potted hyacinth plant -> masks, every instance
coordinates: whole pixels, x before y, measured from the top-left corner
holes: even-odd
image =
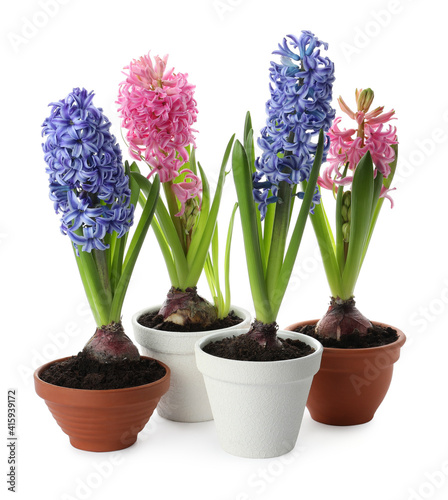
[[[196,343],[197,368],[203,373],[221,445],[229,453],[244,457],[263,458],[281,455],[290,451],[296,443],[311,382],[320,365],[322,346],[314,339],[305,335],[278,330],[277,317],[295,262],[308,216],[320,201],[316,183],[320,167],[329,147],[327,134],[335,114],[330,105],[334,75],[333,63],[319,52],[328,46],[308,31],[303,31],[299,37],[289,35],[274,53],[281,56],[281,63],[270,62],[271,96],[266,106],[268,117],[257,143],[263,151],[261,157],[255,160],[253,133],[250,115],[246,117],[243,144],[236,140],[232,157],[234,181],[239,205],[250,285],[256,316],[250,328],[233,332],[234,336],[222,333],[209,335]],[[293,202],[298,198],[302,200],[297,217],[293,215]],[[306,191],[300,191],[300,183],[307,181]]]
[[[128,447],[136,441],[138,432],[143,428],[153,412],[161,396],[169,388],[169,368],[158,361],[140,356],[136,347],[126,335],[121,322],[122,306],[134,267],[156,207],[160,183],[157,176],[152,184],[143,176],[131,171],[128,163],[123,167],[121,150],[110,130],[111,123],[99,108],[93,105],[94,93],[76,87],[66,98],[50,104],[52,114],[44,121],[42,133],[45,137],[43,148],[49,176],[50,196],[56,212],[61,214],[61,232],[69,237],[85,291],[97,326],[96,331],[78,355],[49,363],[35,370],[36,393],[44,399],[63,431],[68,434],[72,445],[77,448],[90,451],[111,451]],[[135,209],[140,193],[140,185],[147,187],[147,197],[133,235],[128,242],[129,230],[135,219]]]
[[[162,399],[158,408],[159,414],[171,420],[190,422],[210,420],[212,416],[203,380],[196,367],[194,357],[194,343],[208,331],[225,330],[248,324],[251,316],[244,309],[231,306],[228,278],[230,243],[235,209],[231,218],[226,248],[226,291],[221,291],[218,268],[218,233],[216,224],[226,172],[226,167],[233,143],[233,136],[227,146],[219,173],[215,194],[213,200],[205,172],[195,158],[194,125],[198,112],[194,95],[194,86],[189,83],[186,74],[178,73],[167,66],[168,56],[152,58],[148,55],[132,61],[126,69],[126,79],[120,84],[118,101],[120,114],[130,155],[148,166],[148,179],[157,173],[162,183],[165,201],[159,199],[152,225],[165,261],[171,283],[171,287],[162,305],[150,307],[136,313],[133,318],[135,338],[147,354],[168,363],[172,371],[170,390]],[[214,304],[197,294],[197,284],[204,268],[214,297]],[[145,203],[146,189],[142,184],[141,200]],[[211,256],[208,249],[212,243]]]
[[[311,415],[316,421],[336,425],[350,425],[364,423],[372,419],[390,384],[394,362],[398,361],[400,349],[405,341],[404,333],[387,325],[370,321],[356,308],[354,299],[355,287],[384,200],[388,199],[393,204],[390,193],[398,156],[398,142],[395,128],[390,123],[394,116],[394,110],[385,113],[383,106],[370,110],[374,97],[372,89],[356,90],[356,111],[352,111],[340,96],[339,101],[341,108],[356,124],[354,128],[340,130],[341,117],[336,119],[330,131],[331,146],[328,158],[329,165],[318,182],[321,187],[333,191],[335,199],[335,230],[333,234],[322,201],[311,218],[322,256],[325,270],[332,295],[328,312],[318,321],[300,323],[287,328],[313,335],[324,345],[324,351],[321,370],[314,380],[308,404]],[[373,367],[366,377],[367,366]]]

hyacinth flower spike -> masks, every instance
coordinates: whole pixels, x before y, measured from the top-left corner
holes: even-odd
[[[357,330],[360,335],[366,335],[373,324],[355,307],[354,294],[355,287],[372,235],[384,199],[389,199],[393,208],[393,201],[389,193],[394,189],[390,187],[396,170],[398,152],[396,128],[388,124],[394,116],[394,110],[384,113],[384,107],[378,107],[370,111],[374,96],[372,89],[360,90],[355,92],[357,111],[352,111],[342,98],[338,98],[341,110],[355,122],[355,127],[350,129],[340,129],[341,118],[336,118],[330,131],[331,145],[328,157],[328,164],[318,181],[320,187],[334,191],[336,201],[336,230],[333,236],[322,202],[316,209],[311,219],[318,241],[328,281],[332,294],[330,306],[326,314],[317,324],[316,331],[321,337],[338,339]]]
[[[308,31],[303,31],[299,37],[289,35],[274,53],[281,56],[281,63],[270,62],[271,97],[266,105],[268,117],[258,142],[262,152],[261,158],[255,159],[252,124],[249,113],[246,118],[243,145],[237,140],[233,152],[233,173],[240,211],[250,284],[256,315],[256,319],[247,335],[262,345],[270,347],[281,347],[276,335],[278,327],[276,320],[294,265],[307,219],[320,202],[320,195],[316,184],[320,168],[330,146],[327,134],[336,112],[330,106],[334,76],[334,67],[332,62],[321,54],[320,48],[327,49],[327,45]],[[294,201],[297,197],[302,200],[300,210],[295,223],[292,216]],[[302,182],[307,182],[307,188],[302,192],[297,186]],[[291,237],[287,246],[288,232]]]
[[[149,167],[148,179],[158,172],[164,190],[165,200],[159,199],[154,220],[152,226],[163,254],[172,286],[159,313],[164,320],[184,326],[199,323],[205,328],[217,319],[227,316],[231,301],[223,299],[216,270],[217,262],[209,256],[209,248],[212,243],[213,255],[217,256],[217,235],[216,222],[226,173],[225,170],[233,143],[233,136],[227,146],[219,174],[215,195],[212,200],[206,174],[195,158],[195,130],[193,126],[196,121],[198,112],[194,95],[194,86],[189,83],[187,74],[177,73],[167,66],[168,56],[153,58],[148,54],[130,63],[125,69],[125,80],[120,84],[118,102],[121,119],[130,154],[137,160],[142,161]],[[196,285],[204,268],[215,299],[215,305],[198,296]],[[135,162],[130,170],[140,172]],[[226,262],[230,246],[230,241],[226,248]],[[141,199],[143,203],[146,194],[142,185],[143,193]],[[234,212],[229,226],[233,226]],[[230,298],[227,290],[225,296]]]
[[[138,350],[124,332],[121,322],[121,310],[132,272],[153,216],[158,197],[160,181],[157,177],[152,185],[140,174],[131,172],[128,163],[123,166],[121,151],[114,137],[109,131],[111,124],[100,108],[93,106],[94,93],[76,87],[66,98],[50,104],[52,112],[43,124],[42,135],[46,137],[43,147],[49,177],[50,193],[56,213],[61,213],[61,231],[70,238],[84,287],[97,327],[95,334],[84,347],[84,353],[103,364],[123,360],[139,360]],[[134,208],[140,196],[140,183],[146,187],[148,196],[133,236],[126,250],[128,232],[134,221]]]

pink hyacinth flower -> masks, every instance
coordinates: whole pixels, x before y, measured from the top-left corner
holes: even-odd
[[[334,190],[340,185],[350,185],[353,179],[353,175],[348,175],[343,178],[341,173],[347,164],[349,170],[354,171],[363,156],[370,151],[375,168],[375,177],[379,171],[386,179],[390,173],[390,164],[395,160],[395,153],[391,146],[397,143],[396,128],[388,124],[395,112],[394,110],[384,113],[384,107],[379,107],[369,112],[373,99],[373,93],[370,89],[364,90],[356,90],[357,112],[352,111],[342,98],[338,99],[341,108],[356,124],[356,128],[340,129],[341,117],[336,118],[329,131],[330,143],[330,148],[327,160],[329,166],[325,168],[317,183],[324,188]],[[391,198],[387,193],[392,190],[383,188],[380,195],[390,200],[393,206]]]
[[[391,197],[388,193],[389,192],[397,189],[395,188],[390,188],[388,189],[384,186],[382,186],[380,194],[380,198],[384,198],[389,200],[391,204],[391,208],[395,207],[394,206],[394,203],[392,198]]]
[[[188,83],[186,74],[175,73],[173,68],[167,69],[168,56],[161,58],[157,56],[152,60],[149,54],[133,61],[127,67],[126,80],[120,84],[118,100],[120,114],[123,128],[127,130],[126,138],[129,144],[129,151],[132,157],[138,160],[144,159],[152,169],[151,174],[158,172],[162,182],[168,182],[177,177],[182,166],[188,160],[187,145],[195,145],[192,125],[196,122],[197,116],[196,102],[194,98],[194,86]]]
[[[199,198],[199,207],[201,204],[202,182],[191,170],[185,169],[181,173],[186,175],[183,182],[173,183],[171,187],[177,198],[181,204],[181,210],[175,215],[179,217],[183,215],[185,211],[185,205],[188,200],[197,197]]]

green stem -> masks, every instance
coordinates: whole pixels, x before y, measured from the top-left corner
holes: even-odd
[[[104,292],[95,261],[91,253],[83,252],[80,246],[78,247],[80,260],[79,264],[84,270],[86,282],[88,283],[88,288],[90,296],[89,303],[93,303],[92,311],[96,311],[95,317],[97,318],[97,326],[100,327],[109,323],[109,312],[111,303],[107,296]]]
[[[278,200],[276,204],[273,228],[271,238],[271,244],[266,275],[266,282],[270,300],[278,294],[277,285],[277,281],[282,267],[285,250],[290,218],[290,210],[292,189],[290,184],[285,181],[279,183],[278,196]]]
[[[269,258],[272,239],[272,236],[275,214],[276,213],[275,204],[270,203],[272,204],[268,204],[266,214],[264,221],[263,240],[263,248],[264,252],[261,253],[264,255],[264,262],[265,274],[267,270],[267,263]],[[270,192],[268,196],[272,195]]]
[[[118,283],[121,277],[122,271],[122,266],[124,254],[127,238],[127,234],[119,238],[116,237],[115,241],[113,258],[112,259],[112,264],[110,270],[110,276],[111,288],[115,294],[115,291]]]
[[[110,246],[107,252],[107,260],[112,294],[114,293],[115,288],[115,284],[113,280],[113,261],[117,240],[117,233],[114,231],[111,236],[109,246],[110,244]]]
[[[177,230],[173,221],[170,216],[168,211],[165,206],[162,199],[160,198],[157,204],[156,213],[157,220],[166,239],[171,249],[173,255],[173,259],[178,277],[180,283],[184,283],[186,279],[188,268],[187,259],[184,252],[181,241],[179,240]]]
[[[168,181],[163,184],[164,191],[168,206],[169,212],[177,233],[180,242],[185,255],[187,254],[186,241],[181,219],[175,215],[179,212],[178,202],[175,195],[172,189],[173,181]]]
[[[73,249],[78,269],[79,270],[84,289],[93,315],[95,320],[96,325],[100,327],[103,324],[96,308],[96,304],[93,298],[93,292],[90,287],[89,281],[86,274],[85,270],[82,265],[80,257],[77,256],[74,246]]]
[[[106,251],[104,251],[93,249],[92,252],[98,271],[98,275],[101,282],[102,287],[105,299],[106,300],[111,303],[112,301],[112,291],[109,276],[109,271],[108,267]]]
[[[203,233],[207,223],[210,210],[210,187],[205,172],[198,163],[198,165],[202,183],[202,199],[201,210],[193,229],[192,238],[188,249],[187,258],[187,264],[189,268],[194,261],[196,254],[201,242]]]

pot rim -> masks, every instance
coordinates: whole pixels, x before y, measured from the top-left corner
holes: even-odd
[[[361,353],[366,351],[373,352],[390,348],[402,347],[406,341],[406,336],[403,331],[396,327],[382,322],[375,321],[371,321],[371,323],[377,326],[385,327],[389,327],[397,331],[398,339],[392,343],[380,346],[371,347],[355,348],[323,347],[324,351],[330,353],[337,353],[346,352]],[[320,320],[316,319],[312,319],[314,320],[309,320],[297,322],[290,325],[285,328],[286,331],[294,331],[297,327],[301,326],[310,325],[315,325]]]
[[[241,322],[234,326],[218,329],[199,331],[188,332],[173,330],[175,331],[167,330],[160,330],[144,326],[138,322],[138,318],[144,314],[161,308],[162,304],[153,306],[146,307],[133,314],[131,321],[132,321],[132,325],[136,325],[140,329],[150,332],[154,332],[158,334],[173,337],[178,336],[183,338],[203,336],[215,333],[237,330],[238,325],[243,324],[245,321],[253,319],[251,313],[244,308],[231,304],[230,309],[235,311],[236,313],[240,313],[244,316]]]
[[[262,364],[267,366],[279,363],[285,364],[288,363],[292,364],[294,362],[301,359],[312,359],[319,356],[323,350],[322,344],[317,340],[305,334],[279,329],[277,334],[280,334],[281,338],[290,338],[291,333],[298,336],[298,340],[301,340],[306,343],[315,349],[313,353],[297,358],[284,360],[266,361],[259,361],[237,360],[224,358],[212,355],[204,351],[203,347],[211,341],[212,337],[218,337],[222,335],[222,339],[226,337],[225,332],[211,333],[198,340],[195,345],[195,349],[200,351],[202,355],[206,356],[210,358],[222,360],[223,362],[234,363],[247,363],[260,365]],[[235,329],[231,331],[232,336],[237,336],[248,332],[250,328],[243,328],[241,329]],[[313,342],[305,342],[305,341],[309,339]]]
[[[280,338],[294,338],[302,341],[316,349],[313,353],[299,358],[273,361],[258,361],[236,360],[221,358],[207,353],[201,348],[211,341],[220,339],[230,336],[226,333],[211,334],[196,342],[195,347],[196,362],[199,370],[205,378],[218,380],[225,383],[250,386],[272,386],[302,383],[307,380],[311,380],[318,370],[320,366],[323,353],[323,347],[318,341],[309,336],[295,332],[280,330],[278,334]],[[249,328],[232,330],[231,335],[240,335],[248,332]]]
[[[46,363],[35,370],[33,377],[35,382],[45,387],[50,387],[67,391],[71,391],[79,393],[98,394],[104,395],[105,394],[111,394],[131,392],[141,389],[150,387],[154,387],[157,385],[165,383],[170,376],[171,372],[170,368],[166,364],[159,360],[146,356],[139,356],[143,359],[147,359],[156,361],[165,368],[166,372],[164,376],[153,382],[146,384],[136,386],[117,389],[83,389],[71,388],[63,386],[58,386],[45,381],[40,378],[40,374],[51,365],[69,359],[74,356],[69,356],[57,359]]]

